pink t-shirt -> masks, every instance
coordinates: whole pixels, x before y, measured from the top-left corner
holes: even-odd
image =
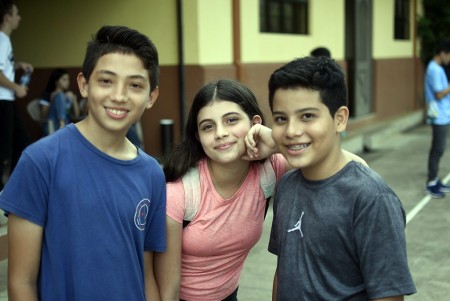
[[[245,180],[241,186],[231,198],[225,200],[218,194],[213,185],[207,165],[207,160],[203,159],[197,164],[200,176],[201,201],[198,213],[187,227],[183,229],[182,256],[182,268],[180,298],[186,300],[222,300],[237,288],[240,275],[245,260],[250,250],[260,238],[263,230],[264,213],[266,204],[264,195],[260,187],[258,163],[252,164]],[[167,215],[176,221],[182,223],[185,210],[185,195],[182,180],[167,184]],[[270,159],[274,168],[277,180],[285,173],[285,160],[281,155],[277,154]]]

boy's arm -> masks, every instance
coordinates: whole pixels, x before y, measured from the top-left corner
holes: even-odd
[[[27,94],[27,87],[23,86],[11,81],[0,71],[0,86],[4,87],[13,91],[14,91],[15,95],[19,98],[25,97]]]
[[[19,217],[13,214],[9,214],[8,224],[8,296],[10,301],[38,301],[38,285],[37,281],[38,277],[41,257],[41,250],[43,234],[43,228],[25,219]]]
[[[144,260],[145,282],[145,288],[146,300],[160,300],[158,287],[156,283],[154,275],[153,262],[154,253],[153,252],[145,251],[144,254]]]
[[[29,72],[33,72],[34,71],[34,67],[30,64],[25,62],[16,62],[14,66],[15,70],[21,69],[21,70]]]
[[[361,163],[366,166],[368,166],[367,162],[363,159],[355,154],[352,153],[345,150],[343,150],[344,154],[348,159]]]
[[[439,92],[435,92],[435,97],[439,100],[440,100],[446,96],[446,95],[450,93],[450,86],[448,86],[447,89],[444,90]]]
[[[182,238],[182,225],[166,215],[167,247],[166,253],[155,253],[154,264],[156,282],[159,288],[161,300],[166,301],[179,301],[179,293],[181,277],[181,260]]]
[[[273,284],[272,297],[272,301],[276,301],[277,291],[277,271],[276,269],[274,276]]]
[[[245,141],[247,149],[247,153],[241,158],[251,160],[258,160],[262,159],[267,158],[273,154],[278,153],[279,149],[276,144],[272,137],[272,129],[260,124],[254,124],[250,129],[245,137]],[[350,160],[362,163],[363,165],[368,166],[368,164],[360,157],[356,155],[345,150],[343,150],[345,156]],[[293,169],[286,160],[286,171]]]

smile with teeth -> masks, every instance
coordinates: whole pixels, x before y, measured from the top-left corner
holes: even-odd
[[[286,147],[290,150],[296,151],[301,150],[309,146],[311,144],[309,143],[305,143],[303,144],[289,145]]]
[[[124,109],[110,108],[106,108],[107,113],[115,117],[121,117],[125,116],[128,112],[128,110]]]

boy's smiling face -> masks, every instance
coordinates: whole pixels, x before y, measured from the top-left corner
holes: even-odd
[[[349,112],[343,107],[336,112],[335,118],[331,117],[328,107],[322,102],[318,91],[301,88],[291,89],[279,89],[275,92],[273,102],[273,109],[272,113],[273,117],[272,136],[282,153],[292,167],[301,169],[306,178],[313,180],[325,178],[329,176],[329,171],[334,170],[336,163],[332,160],[337,160],[340,149],[340,141],[339,136],[341,131],[345,130],[346,118],[341,115]]]
[[[90,124],[93,131],[119,132],[125,135],[130,126],[139,120],[144,110],[152,107],[158,95],[158,87],[150,93],[150,87],[149,72],[145,69],[141,60],[135,54],[111,53],[100,57],[88,81],[80,73],[77,78],[81,95],[88,99],[88,103]]]

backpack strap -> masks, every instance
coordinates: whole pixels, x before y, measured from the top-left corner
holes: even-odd
[[[267,214],[270,202],[270,200],[274,192],[276,183],[276,177],[274,169],[271,161],[269,157],[264,163],[259,165],[260,173],[260,186],[263,192],[266,199],[266,205],[265,209],[264,218],[264,220]]]
[[[193,220],[197,213],[200,206],[201,193],[199,172],[197,166],[189,169],[187,173],[182,178],[185,195],[185,212],[183,220],[183,229]],[[264,218],[266,216],[271,198],[274,192],[276,181],[276,175],[270,159],[267,159],[263,164],[259,164],[260,176],[260,185],[266,200],[266,204]]]
[[[195,217],[197,213],[200,206],[201,191],[200,184],[200,177],[199,172],[197,167],[193,167],[188,170],[186,174],[182,177],[183,187],[184,185],[185,199],[185,212],[183,220],[183,229]]]

